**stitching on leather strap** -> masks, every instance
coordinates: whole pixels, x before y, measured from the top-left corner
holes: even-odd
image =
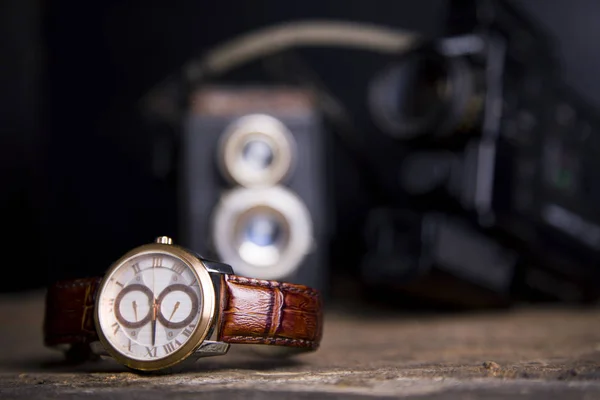
[[[301,347],[314,347],[318,346],[317,342],[309,340],[301,339],[277,338],[262,337],[246,336],[228,336],[223,339],[229,342],[235,341],[246,342],[258,342],[272,344],[285,345],[289,345]]]
[[[65,281],[61,281],[54,284],[54,287],[60,289],[65,288],[69,288],[82,287],[87,285],[90,284],[90,285],[97,281],[99,282],[102,278],[79,278],[81,279],[77,279]]]
[[[306,295],[312,297],[319,297],[319,293],[314,289],[309,288],[305,286],[298,287],[298,286],[276,281],[262,280],[254,278],[241,277],[236,275],[227,275],[227,280],[236,283],[255,286],[261,286],[269,288],[279,287],[280,289],[288,291]]]

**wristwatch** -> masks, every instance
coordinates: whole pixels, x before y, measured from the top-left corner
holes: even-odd
[[[257,344],[282,346],[299,351],[313,351],[318,348],[322,334],[322,302],[318,291],[303,285],[256,279],[234,275],[232,267],[224,263],[208,260],[188,249],[175,245],[169,237],[161,236],[153,243],[143,245],[128,252],[113,264],[102,277],[57,282],[48,288],[43,328],[45,345],[65,350],[70,354],[84,354],[111,357],[131,369],[141,371],[171,370],[203,357],[226,354],[231,344]]]

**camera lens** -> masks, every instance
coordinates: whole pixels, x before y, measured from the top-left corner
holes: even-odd
[[[281,234],[282,229],[276,220],[267,215],[259,215],[250,219],[246,228],[244,238],[245,240],[262,247],[269,246],[276,244]]]
[[[411,139],[423,136],[444,136],[455,131],[466,114],[467,103],[473,95],[473,76],[467,62],[460,57],[448,57],[429,47],[423,47],[410,52],[391,65],[373,79],[369,86],[368,101],[370,111],[375,123],[384,133],[399,139]]]
[[[219,256],[223,261],[236,266],[236,272],[242,275],[263,279],[278,279],[287,276],[296,270],[306,255],[310,252],[313,241],[312,222],[309,212],[301,198],[283,186],[275,186],[267,188],[248,188],[238,187],[226,193],[222,198],[215,210],[212,223],[213,242]]]
[[[242,154],[245,164],[249,167],[256,170],[262,170],[269,167],[272,163],[274,158],[274,153],[269,143],[268,143],[263,140],[249,140],[244,146]]]
[[[247,187],[266,187],[274,185],[284,180],[292,172],[296,155],[296,148],[293,136],[286,126],[276,118],[263,114],[249,114],[241,117],[229,125],[222,136],[218,161],[221,170],[226,178],[233,183]]]
[[[389,78],[396,81],[392,85],[396,88],[390,91],[390,95],[396,97],[391,99],[391,105],[400,118],[410,123],[435,117],[434,112],[441,108],[447,99],[450,88],[446,66],[442,63],[436,62],[430,57],[425,55],[405,62],[392,71]]]
[[[285,227],[285,222],[276,210],[270,209],[266,209],[252,210],[248,210],[249,216],[240,218],[240,223],[238,243],[238,252],[240,257],[247,263],[260,267],[266,267],[274,264],[278,262],[282,253],[287,245],[286,232],[289,228]]]

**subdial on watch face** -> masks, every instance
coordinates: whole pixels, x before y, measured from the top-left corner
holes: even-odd
[[[139,284],[130,284],[120,291],[116,297],[114,309],[116,319],[124,328],[133,329],[138,329],[149,323],[152,317],[152,311],[154,296],[153,292],[146,286]]]
[[[166,254],[146,254],[135,257],[115,268],[100,293],[98,317],[103,334],[114,349],[127,357],[138,360],[152,360],[166,357],[175,351],[190,339],[200,317],[202,293],[197,277],[192,268],[174,256]]]
[[[160,294],[157,300],[160,308],[158,314],[158,319],[163,326],[168,329],[173,330],[184,328],[190,324],[198,313],[198,309],[199,305],[198,298],[191,287],[183,284],[173,284],[164,289]]]

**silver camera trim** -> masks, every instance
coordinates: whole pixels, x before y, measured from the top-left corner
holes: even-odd
[[[279,120],[267,114],[249,114],[236,119],[227,126],[221,138],[219,164],[222,174],[232,183],[247,187],[264,187],[276,185],[284,180],[292,171],[294,167],[296,151],[296,145],[293,136],[287,127]],[[270,166],[262,170],[257,170],[245,167],[242,157],[244,146],[252,139],[261,139],[269,144],[273,155],[273,161]]]
[[[223,195],[213,212],[212,225],[212,239],[214,247],[222,261],[233,266],[236,274],[261,279],[280,279],[288,276],[296,270],[304,259],[306,255],[310,253],[314,245],[313,224],[311,216],[303,201],[290,190],[282,186],[274,186],[267,188],[250,188],[238,187],[227,192]],[[258,266],[246,262],[240,255],[236,238],[236,223],[239,218],[253,208],[270,208],[284,217],[287,221],[288,237],[287,246],[281,252],[278,260],[275,264]]]

